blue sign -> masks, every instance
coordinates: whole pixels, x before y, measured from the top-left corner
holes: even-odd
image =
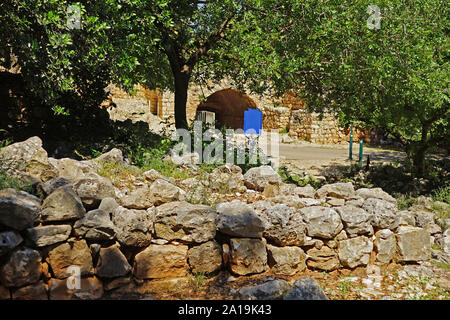
[[[244,132],[247,134],[251,133],[255,133],[260,134],[260,132],[262,128],[262,113],[260,110],[256,109],[248,109],[248,110],[244,112]]]

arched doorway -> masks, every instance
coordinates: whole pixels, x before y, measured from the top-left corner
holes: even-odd
[[[231,89],[223,89],[212,94],[202,103],[197,108],[197,113],[201,111],[206,111],[213,112],[219,128],[225,126],[234,129],[244,129],[244,113],[249,109],[258,109],[256,103],[248,96],[237,90]]]

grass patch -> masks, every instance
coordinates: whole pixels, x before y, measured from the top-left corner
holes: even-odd
[[[301,187],[305,186],[309,184],[316,190],[320,188],[323,184],[310,176],[306,178],[301,178],[297,175],[296,174],[292,174],[289,169],[285,166],[281,166],[278,170],[278,173],[282,179],[283,182],[289,184],[294,184]]]
[[[9,176],[5,171],[0,171],[0,190],[10,188],[12,188],[19,191],[24,191],[29,193],[33,193],[33,189],[32,184],[17,178]]]
[[[415,204],[416,204],[416,200],[412,197],[408,195],[402,194],[401,194],[397,196],[397,201],[398,209],[401,210],[406,210]]]
[[[199,290],[203,287],[205,280],[209,279],[208,278],[203,272],[198,272],[200,273],[195,273],[191,279],[191,283],[194,291],[195,292]]]
[[[435,191],[433,192],[432,197],[434,201],[439,201],[444,202],[448,204],[450,204],[450,185],[447,185],[447,186],[439,188]]]
[[[132,183],[141,172],[142,171],[133,166],[127,166],[122,163],[118,162],[109,162],[105,161],[98,164],[96,169],[99,175],[107,178],[111,181],[114,186],[119,187],[125,184],[131,191],[132,187]]]

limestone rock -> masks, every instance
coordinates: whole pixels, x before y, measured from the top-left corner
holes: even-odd
[[[185,242],[191,242],[200,243],[208,241],[215,237],[216,230],[215,221],[217,214],[212,208],[204,205],[195,205],[182,201],[167,203],[155,208],[154,224],[156,236],[167,240],[181,240]]]
[[[116,238],[123,246],[144,247],[150,244],[152,238],[153,226],[153,216],[151,210],[140,210],[126,209],[121,206],[114,210],[112,220],[116,230]]]
[[[12,298],[15,300],[48,300],[48,288],[46,284],[42,282],[39,282],[34,284],[23,287],[16,290],[12,292]]]
[[[112,278],[125,276],[127,274],[131,271],[131,267],[123,254],[117,246],[111,246],[107,248],[101,248],[100,250],[98,262],[96,268],[96,275],[103,278]]]
[[[93,265],[90,251],[85,240],[79,240],[81,241],[67,242],[60,245],[51,250],[48,254],[47,262],[49,263],[56,278],[63,279],[71,276],[70,266],[78,266],[80,269],[80,275],[84,276],[93,274]]]
[[[235,192],[239,192],[244,184],[242,170],[239,166],[231,164],[225,164],[225,165],[215,168],[209,176],[210,188],[217,191]]]
[[[49,161],[47,152],[42,147],[42,140],[36,136],[28,139],[22,142],[14,143],[5,147],[0,150],[0,171],[4,170],[11,176],[22,178],[29,175],[43,181],[47,181],[57,176],[57,170]]]
[[[350,268],[354,268],[361,265],[364,266],[368,264],[373,247],[372,241],[368,238],[363,236],[358,237],[345,240],[339,241],[338,248],[338,255],[342,265]]]
[[[1,285],[0,286],[0,300],[9,300],[11,299],[11,295],[10,290],[5,287]]]
[[[377,252],[376,258],[378,262],[384,263],[388,263],[394,258],[396,251],[396,239],[395,235],[390,229],[384,229],[379,231],[375,234],[376,238],[374,245]]]
[[[54,178],[46,182],[41,184],[41,187],[47,196],[54,192],[57,189],[61,187],[70,185],[71,184],[70,180],[60,177],[56,177],[58,178]]]
[[[341,219],[338,213],[333,209],[325,207],[320,207],[317,206],[313,207],[307,207],[300,210],[303,215],[303,219],[305,222],[308,235],[312,237],[318,237],[326,239],[332,239],[341,231],[343,227]]]
[[[122,198],[120,200],[122,206],[129,209],[147,209],[153,206],[153,202],[151,197],[150,188],[151,187],[145,186],[137,188],[137,189],[126,195]]]
[[[244,275],[264,272],[266,268],[267,258],[267,254],[265,244],[262,240],[258,239],[242,238],[230,238],[230,253],[231,257],[230,264],[232,272],[239,275]]]
[[[282,279],[275,279],[263,283],[263,284],[248,286],[244,287],[239,290],[240,299],[247,300],[275,300],[282,299],[283,297],[291,287],[287,281]]]
[[[3,232],[0,232],[0,256],[2,256],[11,251],[21,243],[22,243],[23,239],[19,233],[15,231],[7,231]]]
[[[23,191],[17,191],[11,188],[9,189],[0,190],[0,224],[13,229],[20,231],[33,226],[34,222],[38,217],[41,204],[40,200],[36,197]]]
[[[45,222],[55,222],[75,220],[82,218],[86,212],[80,199],[70,186],[66,187],[64,186],[57,189],[45,199],[42,205],[41,212],[41,220]]]
[[[167,178],[154,169],[152,169],[147,171],[146,171],[142,174],[144,178],[148,181],[152,182],[158,180],[158,179],[167,180]]]
[[[249,169],[243,176],[245,185],[247,187],[259,191],[263,191],[266,185],[270,183],[281,183],[281,178],[279,175],[271,166],[266,165]]]
[[[184,245],[150,245],[144,250],[136,255],[133,270],[134,276],[140,279],[162,278],[177,277],[182,277],[186,275],[188,267],[187,262],[187,257],[188,247]]]
[[[293,286],[282,299],[287,300],[329,300],[317,282],[308,277],[304,277],[295,281]]]
[[[265,228],[263,235],[265,238],[280,246],[302,246],[304,243],[306,234],[306,227],[301,215],[294,209],[284,204],[277,204],[274,206],[269,206],[263,213],[259,215],[264,222]]]
[[[349,237],[353,237],[359,235],[366,234],[373,235],[373,228],[371,224],[372,219],[370,215],[364,210],[360,208],[353,206],[347,205],[335,209],[339,214],[344,224],[345,229]]]
[[[82,200],[83,204],[89,207],[98,207],[102,199],[109,197],[115,198],[115,191],[113,186],[110,180],[106,178],[100,176],[96,174],[92,174],[80,179],[74,183],[73,188],[74,190]]]
[[[424,228],[429,224],[435,223],[434,222],[435,214],[432,212],[425,211],[420,210],[412,211],[415,218],[416,224],[417,227]]]
[[[110,281],[106,283],[105,283],[103,288],[105,291],[109,291],[122,287],[129,285],[132,281],[132,280],[131,276],[124,276],[126,277],[121,277],[113,279]]]
[[[222,265],[222,248],[217,242],[213,240],[194,247],[190,248],[188,252],[188,262],[190,266],[192,273],[199,273],[210,274],[215,272],[221,269]]]
[[[366,211],[372,216],[372,223],[373,227],[380,229],[389,229],[394,230],[398,227],[399,221],[398,210],[396,205],[390,202],[383,200],[372,198],[368,198],[364,203],[362,208]]]
[[[364,199],[374,198],[384,200],[390,202],[394,204],[398,204],[397,203],[396,199],[380,188],[361,188],[357,190],[356,189],[356,194],[360,197]]]
[[[97,209],[88,212],[84,217],[77,221],[74,225],[74,231],[75,235],[82,237],[88,240],[98,241],[105,240],[110,240],[114,238],[115,232],[115,227],[110,218],[109,214],[103,210]]]
[[[301,198],[314,198],[315,193],[315,189],[310,185],[308,184],[302,187],[296,187],[294,190],[294,194],[298,195]]]
[[[94,159],[90,160],[90,162],[94,164],[94,165],[104,163],[120,163],[120,164],[124,163],[123,154],[121,150],[116,148],[114,148],[109,151],[103,154]]]
[[[418,261],[429,260],[431,257],[431,251],[430,236],[429,232],[424,229],[415,227],[407,226],[402,226],[398,228],[396,236],[397,240],[399,259],[401,261]]]
[[[267,245],[268,259],[268,263],[274,273],[278,275],[291,276],[298,272],[303,271],[306,267],[305,260],[306,262],[306,256],[304,252],[301,248],[292,246],[276,247],[271,245]]]
[[[69,225],[48,225],[46,226],[41,226],[27,229],[27,236],[37,247],[42,247],[58,243],[64,241],[68,239],[73,228]]]
[[[317,198],[321,198],[332,197],[341,199],[345,199],[348,198],[353,195],[355,191],[353,185],[350,181],[345,183],[338,183],[328,184],[323,186],[319,189],[316,191],[315,196]]]
[[[69,180],[74,181],[78,179],[83,178],[89,175],[97,173],[94,167],[90,161],[78,161],[73,159],[67,158],[63,158],[55,161],[58,172],[59,178],[63,178]]]
[[[264,230],[264,224],[262,220],[254,211],[252,207],[238,200],[233,200],[232,202],[222,203],[217,206],[218,217],[216,223],[218,231],[231,236],[251,238],[261,238]]]
[[[105,212],[109,214],[112,214],[114,210],[118,208],[119,206],[115,199],[110,197],[109,197],[102,199],[102,200],[98,208],[99,210],[103,210]]]
[[[50,300],[95,300],[100,299],[103,295],[103,284],[98,278],[94,277],[90,277],[86,278],[80,278],[79,289],[76,288],[76,285],[73,289],[69,289],[70,286],[66,285],[69,279],[59,280],[61,279],[51,279],[49,283],[49,296]]]
[[[399,226],[416,226],[415,217],[413,213],[409,211],[405,210],[398,212],[399,218]]]
[[[6,287],[19,287],[37,282],[39,280],[41,273],[41,256],[38,251],[27,248],[23,249],[17,250],[10,255],[4,265],[0,269],[0,282]]]
[[[331,271],[335,270],[339,268],[339,260],[337,255],[335,251],[331,249],[327,246],[323,246],[319,249],[317,248],[313,248],[307,251],[308,258],[307,263],[308,267],[321,270],[327,271]]]
[[[151,202],[155,205],[160,205],[168,202],[177,201],[181,201],[185,199],[185,192],[180,188],[162,179],[158,179],[152,183],[149,189],[149,195]]]

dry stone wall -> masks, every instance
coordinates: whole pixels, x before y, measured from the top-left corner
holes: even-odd
[[[311,186],[301,187],[282,183],[277,173],[269,166],[253,168],[242,174],[239,167],[227,165],[215,170],[205,178],[208,184],[199,184],[206,188],[220,181],[232,181],[233,189],[238,188],[246,197],[220,203],[216,207],[186,202],[198,188],[192,186],[197,182],[195,178],[178,181],[164,177],[154,171],[144,173],[140,182],[131,193],[112,185],[110,181],[96,174],[96,166],[106,159],[125,165],[118,149],[90,161],[69,161],[65,159],[42,159],[45,152],[35,136],[32,150],[29,141],[8,146],[0,154],[3,158],[14,157],[7,148],[13,148],[29,154],[41,154],[41,159],[49,166],[29,171],[30,163],[24,163],[22,170],[35,179],[37,186],[45,195],[42,200],[25,192],[8,189],[0,190],[0,299],[99,299],[103,297],[135,295],[174,289],[191,276],[198,273],[213,274],[226,270],[239,277],[267,272],[276,276],[292,276],[309,269],[328,271],[344,268],[350,269],[393,263],[414,263],[430,260],[434,241],[448,243],[449,232],[436,225],[433,216],[426,212],[399,212],[395,199],[381,189],[355,189],[351,182],[328,184],[315,191]],[[81,278],[77,287],[73,276],[77,271]],[[276,291],[288,284],[276,282]],[[53,178],[43,173],[49,170],[52,166]],[[297,292],[292,298],[303,295]]]

